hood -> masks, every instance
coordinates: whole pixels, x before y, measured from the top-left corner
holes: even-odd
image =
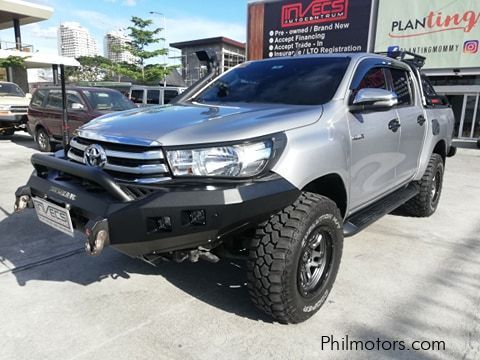
[[[0,96],[0,105],[5,105],[24,106],[29,106],[30,101],[31,100],[25,97],[7,96]]]
[[[158,106],[131,110],[105,115],[90,122],[78,130],[79,136],[91,139],[121,142],[127,144],[155,145],[172,146],[243,140],[271,134],[309,125],[318,121],[322,114],[323,106],[303,106],[260,104],[237,104],[231,106],[225,105],[218,106],[194,103],[190,105]]]

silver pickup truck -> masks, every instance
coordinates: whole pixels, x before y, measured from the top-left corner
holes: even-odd
[[[244,63],[207,83],[186,91],[174,105],[136,109],[101,117],[80,128],[66,150],[49,155],[36,154],[31,158],[35,170],[27,185],[16,190],[16,211],[34,206],[40,220],[68,234],[81,230],[86,236],[86,251],[96,256],[108,245],[126,254],[154,263],[161,259],[177,261],[219,260],[222,256],[246,259],[248,286],[254,304],[278,321],[284,323],[299,323],[311,317],[324,303],[332,287],[339,268],[344,238],[354,235],[383,216],[398,208],[410,216],[425,217],[434,214],[439,202],[446,158],[453,155],[452,138],[454,119],[452,110],[434,91],[420,71],[422,58],[399,53],[390,57],[371,54],[345,54],[271,59]]]

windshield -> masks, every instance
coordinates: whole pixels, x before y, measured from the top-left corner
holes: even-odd
[[[197,96],[194,100],[198,102],[207,102],[234,103],[239,102],[272,103],[299,105],[319,105],[327,103],[333,98],[349,64],[350,59],[346,57],[327,57],[323,58],[314,57],[310,58],[286,58],[246,63],[225,74]]]
[[[11,83],[0,83],[0,96],[8,96],[25,97],[25,94],[19,86],[15,84]]]
[[[111,111],[122,111],[131,109],[136,108],[134,104],[119,92],[115,91],[95,90],[84,90],[83,92],[88,99],[93,109],[100,111],[110,112]]]

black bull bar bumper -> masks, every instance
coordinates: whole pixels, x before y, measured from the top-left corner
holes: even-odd
[[[134,257],[155,253],[164,253],[179,250],[195,249],[199,247],[213,247],[221,242],[224,237],[240,229],[265,220],[281,209],[293,203],[300,194],[299,190],[280,176],[272,174],[260,179],[245,181],[186,181],[174,180],[144,188],[148,194],[139,198],[134,198],[128,188],[133,185],[116,181],[110,175],[99,169],[81,165],[53,155],[33,154],[32,160],[35,170],[26,185],[16,191],[16,209],[25,201],[31,208],[31,197],[40,197],[68,209],[75,229],[83,232],[88,236],[87,245],[94,247],[96,238],[101,230],[106,243],[120,251]]]

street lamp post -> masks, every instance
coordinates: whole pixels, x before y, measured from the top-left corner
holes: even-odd
[[[164,38],[163,44],[163,48],[166,49],[167,28],[166,22],[166,18],[164,14],[160,12],[152,11],[148,12],[151,14],[154,14],[162,16],[163,20],[163,28],[164,34],[163,38]],[[163,86],[166,87],[166,54],[163,55],[164,76],[163,82]]]

